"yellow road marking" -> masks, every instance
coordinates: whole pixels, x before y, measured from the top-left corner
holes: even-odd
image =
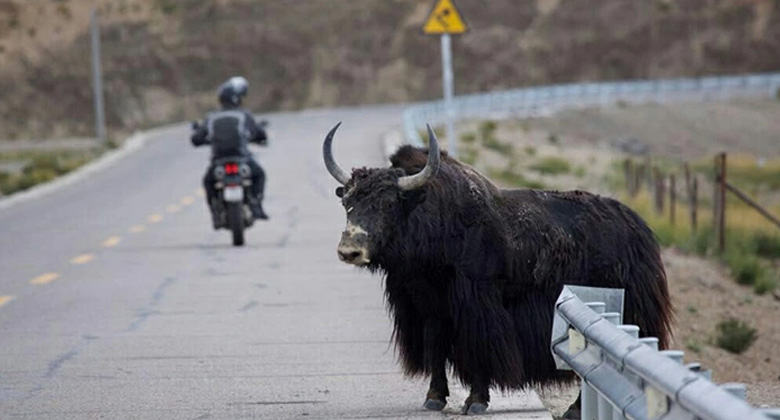
[[[193,204],[194,200],[192,197],[188,196],[181,198],[180,203],[181,205],[186,206]]]
[[[33,284],[39,285],[43,284],[47,284],[60,277],[58,276],[61,276],[57,273],[45,273],[30,280],[30,283]]]
[[[77,265],[85,264],[93,260],[96,257],[92,254],[83,254],[81,255],[76,257],[70,260],[71,265],[72,264]]]
[[[6,304],[12,300],[13,300],[13,296],[0,296],[0,307],[4,306]]]
[[[108,238],[102,243],[103,248],[104,247],[113,247],[117,245],[118,245],[121,240],[122,239],[118,236],[112,236]]]
[[[148,215],[147,220],[152,223],[157,223],[163,220],[163,216],[160,214],[153,214],[149,216]]]
[[[130,228],[130,232],[134,233],[138,233],[142,232],[146,230],[146,226],[144,225],[135,225]]]
[[[174,213],[179,211],[180,209],[180,207],[179,206],[174,204],[175,205],[170,205],[166,207],[166,211],[170,213]]]

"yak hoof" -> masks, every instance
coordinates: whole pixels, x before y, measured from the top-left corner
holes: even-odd
[[[481,415],[485,413],[488,407],[487,403],[473,402],[475,403],[465,404],[462,410],[462,414],[467,415]]]
[[[427,398],[424,404],[424,408],[428,410],[435,411],[442,411],[446,405],[446,401],[439,399]]]

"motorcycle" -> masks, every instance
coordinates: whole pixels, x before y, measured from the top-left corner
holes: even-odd
[[[253,198],[252,189],[253,191],[252,171],[248,163],[248,158],[243,156],[236,156],[217,159],[212,162],[213,170],[214,186],[217,193],[210,204],[215,229],[226,229],[232,232],[232,244],[237,247],[245,244],[244,231],[253,225],[254,219],[251,208]],[[198,130],[200,126],[197,121],[192,121],[192,131]],[[259,121],[258,126],[265,128],[268,121]]]
[[[213,172],[216,180],[215,185],[217,196],[212,201],[211,206],[217,229],[224,228],[232,231],[232,242],[234,246],[244,246],[244,230],[252,226],[254,219],[250,206],[250,200],[252,188],[251,170],[244,157],[236,157],[215,160]]]

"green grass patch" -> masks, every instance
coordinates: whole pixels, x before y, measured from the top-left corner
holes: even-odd
[[[30,188],[38,184],[50,181],[61,175],[68,173],[89,162],[104,152],[103,147],[83,150],[37,151],[19,151],[0,153],[0,161],[7,162],[24,162],[23,169],[18,173],[0,172],[0,193],[7,195]]]
[[[695,353],[701,353],[703,347],[701,343],[696,340],[692,339],[690,339],[686,341],[686,349],[687,349]]]
[[[731,251],[726,254],[725,261],[729,267],[734,278],[739,284],[746,285],[754,285],[757,279],[766,275],[766,268],[757,257],[751,254],[741,252]]]
[[[464,148],[461,153],[459,160],[462,162],[473,166],[476,162],[479,156],[479,150],[472,148]]]
[[[528,179],[509,167],[505,169],[501,170],[492,169],[488,171],[490,177],[512,187],[521,188],[543,189],[547,188],[545,184],[541,182]]]
[[[477,138],[476,134],[474,133],[468,132],[470,133],[465,133],[460,136],[460,139],[461,143],[468,144],[472,144],[476,142]]]
[[[762,295],[772,292],[777,288],[778,284],[778,273],[771,270],[766,270],[764,274],[758,277],[755,281],[753,285],[755,294]]]
[[[177,10],[178,6],[175,1],[171,0],[165,0],[161,2],[159,6],[162,13],[168,15],[173,13]]]
[[[755,341],[757,337],[757,331],[744,322],[733,318],[717,323],[716,330],[715,342],[718,347],[735,354],[740,354],[747,350]]]
[[[529,169],[533,170],[545,175],[559,175],[569,173],[571,170],[571,165],[567,160],[557,157],[546,157],[529,166]]]

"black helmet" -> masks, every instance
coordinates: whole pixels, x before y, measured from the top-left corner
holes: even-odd
[[[218,90],[218,98],[221,105],[227,108],[232,108],[240,106],[243,98],[248,92],[248,83],[245,78],[238,76],[230,79],[221,85]]]

